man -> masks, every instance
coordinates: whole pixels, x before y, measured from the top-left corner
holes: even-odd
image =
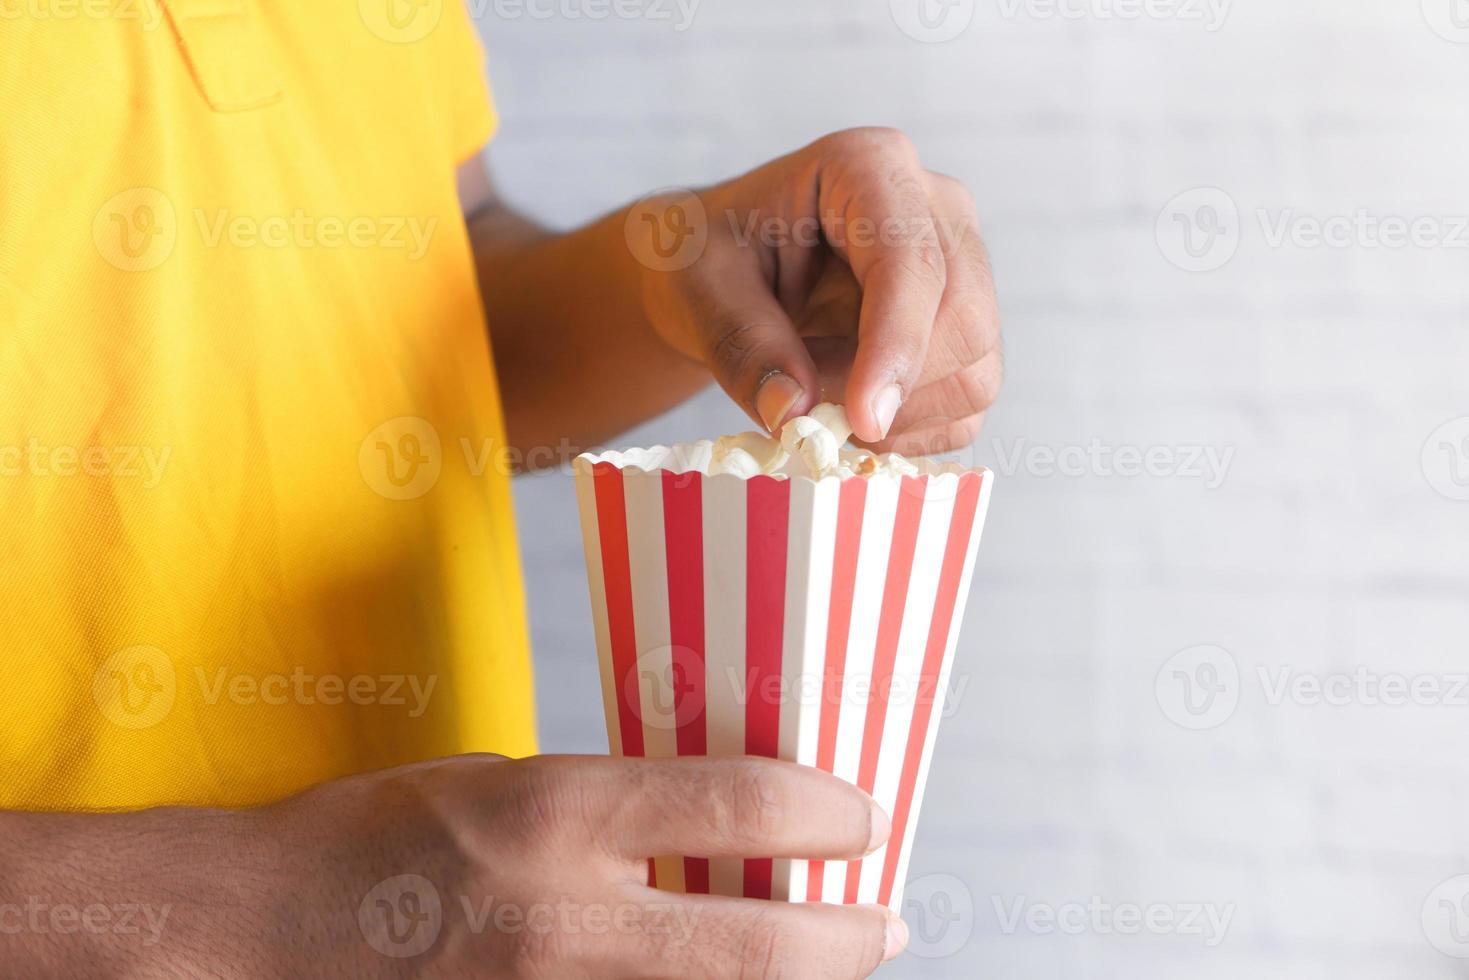
[[[552,462],[545,447],[593,444],[673,406],[714,380],[767,429],[831,396],[847,404],[858,439],[881,447],[941,449],[970,442],[1000,382],[998,329],[988,267],[968,196],[954,181],[925,171],[908,141],[887,129],[843,132],[698,195],[659,196],[570,234],[551,235],[504,207],[477,160],[496,126],[471,25],[456,5],[282,3],[270,0],[139,0],[56,6],[11,3],[0,36],[0,81],[8,94],[0,169],[0,480],[6,702],[0,738],[0,956],[6,976],[379,976],[865,975],[903,946],[903,925],[883,910],[664,895],[645,887],[645,860],[653,854],[851,858],[883,842],[888,820],[865,795],[831,776],[771,761],[538,758],[508,475],[516,461]],[[507,920],[543,908],[565,909],[545,929]]]

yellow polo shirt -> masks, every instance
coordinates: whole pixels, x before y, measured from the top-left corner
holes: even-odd
[[[473,28],[457,0],[0,0],[0,608],[0,809],[116,809],[163,804],[250,805],[344,774],[475,749],[523,756],[535,750],[527,636],[499,402],[469,244],[456,195],[455,166],[478,152],[496,126]]]

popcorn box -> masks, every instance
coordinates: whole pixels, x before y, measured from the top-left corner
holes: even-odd
[[[885,904],[897,911],[992,483],[992,473],[919,460],[918,476],[793,477],[709,475],[689,466],[680,451],[661,448],[578,457],[575,472],[610,749],[614,756],[645,757],[758,755],[793,761],[834,773],[870,793],[893,818],[890,842],[864,859],[848,862],[660,856],[653,860],[649,880],[661,889],[781,900]]]

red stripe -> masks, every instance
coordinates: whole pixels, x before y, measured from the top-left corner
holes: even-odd
[[[833,561],[832,591],[829,605],[824,674],[819,703],[819,728],[816,768],[833,773],[854,591],[867,486],[866,479],[845,480],[841,486]],[[821,901],[826,862],[814,859],[809,865],[807,902]]]
[[[623,756],[640,757],[644,755],[644,743],[638,704],[633,703],[638,696],[638,684],[626,682],[636,671],[637,653],[628,547],[624,485],[621,471],[612,463],[594,464],[594,483],[614,680],[617,691],[618,718]]]
[[[893,670],[916,546],[917,535],[928,477],[902,477],[877,634],[858,774],[858,786],[869,794],[873,792],[888,704],[891,695]],[[845,900],[849,905],[857,901],[861,861],[850,861],[847,867]]]
[[[885,856],[878,901],[885,905],[890,901],[912,804],[931,717],[937,696],[941,669],[951,630],[959,627],[953,620],[970,540],[976,518],[982,480],[978,475],[967,474],[961,477],[949,530],[923,663],[919,691],[905,752],[899,787],[892,819],[892,830]]]
[[[786,582],[790,481],[757,476],[747,482],[746,647],[746,689],[745,748],[746,754],[776,758],[779,746],[780,694]],[[771,895],[773,864],[769,857],[745,861],[743,896],[768,899]]]
[[[677,750],[678,756],[702,756],[707,754],[705,671],[704,600],[702,526],[702,478],[700,473],[675,474],[665,471],[662,482],[666,557]],[[706,895],[709,890],[709,864],[706,858],[684,857],[686,892]]]

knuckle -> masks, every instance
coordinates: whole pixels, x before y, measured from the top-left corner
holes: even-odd
[[[773,777],[758,767],[746,764],[735,766],[730,777],[729,796],[732,802],[732,831],[738,839],[748,841],[764,841],[771,838],[779,827],[780,813],[780,796]]]
[[[867,919],[876,919],[860,931],[860,938],[852,948],[852,954],[856,962],[851,965],[851,976],[867,977],[881,964],[886,942],[886,921],[882,914],[861,910]]]
[[[965,403],[976,412],[983,411],[996,402],[1002,383],[1002,374],[997,370],[993,371],[986,369],[973,369],[963,373],[961,381]]]
[[[891,253],[882,260],[883,270],[899,288],[917,288],[930,291],[943,288],[947,280],[947,269],[942,250],[936,243],[918,242],[911,246]]]
[[[926,235],[914,244],[914,261],[922,271],[922,275],[942,283],[947,281],[947,262],[943,249],[936,239]]]
[[[984,428],[984,414],[973,414],[959,424],[959,433],[964,439],[963,445],[969,445],[980,437],[980,433]]]
[[[947,417],[942,419],[944,438],[950,440],[967,432],[972,436],[977,436],[982,420],[979,416],[997,400],[1003,377],[996,364],[982,363],[954,373],[942,382],[940,390],[943,403],[950,406]],[[969,426],[966,431],[957,426]]]
[[[990,352],[981,331],[976,326],[984,321],[979,304],[959,303],[945,308],[937,328],[950,362],[961,370],[979,364]]]
[[[787,975],[787,971],[792,962],[792,939],[776,918],[767,911],[758,911],[750,915],[739,944],[740,967],[738,976],[743,980],[766,980]]]
[[[891,127],[868,127],[863,131],[871,144],[886,152],[907,157],[916,157],[916,147],[908,135],[901,130]]]
[[[709,360],[729,377],[739,377],[746,374],[759,348],[754,325],[748,322],[728,322],[717,330],[709,345],[708,354]]]
[[[547,759],[515,760],[506,764],[511,769],[509,791],[501,795],[504,812],[518,841],[533,846],[557,846],[555,842],[575,833],[577,819],[587,817],[591,805],[585,787],[560,765]]]
[[[951,297],[945,304],[940,314],[937,329],[943,348],[954,365],[962,369],[976,365],[1001,351],[998,313],[991,296],[981,290],[966,290],[960,295]]]
[[[961,318],[972,330],[995,332],[992,327],[998,324],[998,315],[992,294],[985,290],[976,289],[970,291],[957,306]]]
[[[961,212],[956,215],[952,212],[942,214],[937,221],[936,233],[940,238],[947,252],[960,257],[960,260],[980,266],[987,264],[987,256],[984,250],[983,240],[978,220],[972,211]],[[978,275],[987,278],[987,272],[981,271]]]
[[[823,141],[831,152],[840,155],[868,156],[873,155],[900,159],[906,162],[917,161],[917,151],[913,141],[901,130],[890,127],[858,127],[832,134]]]
[[[939,172],[929,172],[935,188],[947,197],[957,201],[972,202],[973,198],[966,183],[951,175]]]
[[[968,446],[976,440],[982,430],[984,421],[982,415],[975,414],[957,422],[956,438],[960,441],[955,442],[955,446]]]
[[[830,133],[824,140],[832,143],[850,145],[869,145],[899,131],[894,128],[885,126],[854,126],[849,128]]]
[[[947,253],[959,257],[960,261],[983,267],[988,263],[978,219],[972,200],[966,200],[956,205],[936,208],[935,232]]]
[[[934,199],[945,211],[950,213],[950,219],[965,233],[971,230],[978,231],[977,202],[967,184],[961,180],[950,175],[930,172],[930,183]]]
[[[993,269],[988,251],[984,244],[976,217],[973,224],[973,248],[965,251],[967,268],[974,272],[976,279],[976,287],[988,300],[992,307],[997,303],[998,292]]]
[[[982,430],[984,418],[982,413],[977,412],[961,417],[934,420],[931,424],[918,426],[914,431],[905,434],[894,444],[898,452],[934,455],[958,450],[973,445]]]

